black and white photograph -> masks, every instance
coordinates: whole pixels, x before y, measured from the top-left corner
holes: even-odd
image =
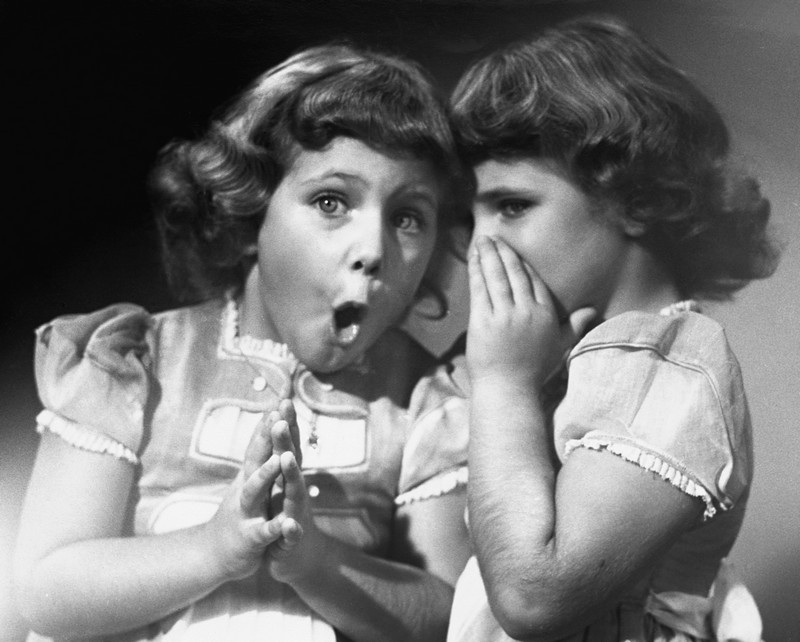
[[[6,77],[5,229],[0,271],[7,300],[0,336],[0,642],[58,641],[531,642],[800,642],[800,430],[800,6],[796,0],[123,0],[111,3],[0,2]]]

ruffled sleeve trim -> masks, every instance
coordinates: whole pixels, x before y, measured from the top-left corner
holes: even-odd
[[[414,502],[428,499],[444,495],[449,493],[460,487],[466,486],[468,477],[468,470],[466,466],[462,466],[441,473],[423,482],[417,486],[397,496],[394,501],[396,506],[403,506]]]
[[[654,473],[686,494],[702,500],[705,505],[704,520],[712,518],[717,512],[712,497],[705,487],[672,464],[659,456],[644,450],[633,444],[621,443],[608,438],[584,437],[580,439],[570,439],[565,446],[565,455],[567,456],[578,447],[583,447],[595,450],[604,450],[613,454],[646,470]]]
[[[49,410],[42,410],[36,418],[37,426],[37,432],[41,434],[47,431],[57,436],[70,445],[83,450],[101,454],[107,454],[134,465],[138,465],[140,460],[134,452],[123,444],[107,436],[92,429],[62,417]]]

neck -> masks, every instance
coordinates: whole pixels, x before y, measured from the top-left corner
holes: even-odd
[[[609,318],[628,311],[641,311],[654,313],[682,299],[679,290],[672,276],[662,263],[655,258],[652,253],[637,243],[631,243],[629,254],[617,281],[617,285],[608,301],[604,317]]]
[[[265,339],[280,343],[283,342],[272,323],[261,294],[262,288],[257,263],[251,269],[246,278],[239,306],[239,331],[241,335],[248,335],[258,339]]]

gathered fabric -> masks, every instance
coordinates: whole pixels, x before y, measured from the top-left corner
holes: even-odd
[[[236,301],[231,298],[152,315],[133,305],[118,305],[89,315],[57,319],[37,330],[37,384],[45,408],[37,418],[39,432],[50,432],[73,446],[117,458],[138,469],[130,535],[160,534],[203,523],[211,519],[240,467],[251,435],[261,419],[287,397],[295,404],[303,456],[302,467],[316,524],[324,533],[380,558],[388,556],[397,506],[444,494],[464,485],[468,431],[464,396],[451,371],[401,331],[388,331],[359,362],[334,374],[318,375],[307,370],[283,344],[239,335]],[[163,641],[286,640],[329,642],[336,639],[334,628],[308,607],[288,585],[279,584],[263,568],[248,579],[227,583],[189,607],[135,631],[99,638],[111,641]],[[32,633],[29,640],[47,639]]]
[[[603,616],[565,640],[601,642],[684,642],[701,640],[761,642],[761,620],[755,602],[726,559],[740,529],[745,512],[752,475],[752,428],[739,365],[719,324],[688,306],[674,306],[660,314],[629,312],[610,319],[590,331],[570,352],[565,396],[555,407],[551,420],[555,450],[562,464],[576,449],[603,450],[649,472],[684,493],[703,502],[705,509],[702,523],[684,533],[650,568],[645,579],[625,593]],[[477,563],[473,557],[457,584],[448,642],[510,641],[492,614]]]

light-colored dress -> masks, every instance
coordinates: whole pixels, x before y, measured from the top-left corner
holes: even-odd
[[[231,298],[152,315],[133,305],[117,305],[86,316],[60,318],[37,330],[36,380],[45,409],[37,419],[40,431],[49,430],[76,446],[125,459],[138,468],[137,498],[129,534],[158,534],[210,520],[238,469],[254,427],[283,398],[292,399],[297,411],[303,454],[303,470],[316,523],[323,532],[381,558],[388,555],[393,518],[397,505],[445,493],[465,483],[467,428],[464,397],[446,364],[436,368],[434,358],[402,332],[388,331],[357,365],[320,377],[307,370],[283,345],[239,335],[236,303]],[[252,640],[333,641],[337,632],[304,604],[292,589],[259,572],[253,577],[224,585],[205,598],[169,618],[125,635],[103,637],[109,640]]]
[[[562,463],[577,448],[609,451],[703,502],[705,509],[703,524],[685,533],[650,570],[605,616],[566,640],[572,641],[615,642],[625,640],[633,642],[713,640],[760,641],[761,622],[755,602],[724,561],[736,538],[744,515],[752,473],[751,423],[738,362],[731,351],[721,325],[682,304],[655,314],[631,312],[610,319],[589,332],[569,354],[566,395],[553,414],[555,448]],[[477,563],[473,557],[457,584],[448,642],[489,642],[509,640],[491,613]]]

